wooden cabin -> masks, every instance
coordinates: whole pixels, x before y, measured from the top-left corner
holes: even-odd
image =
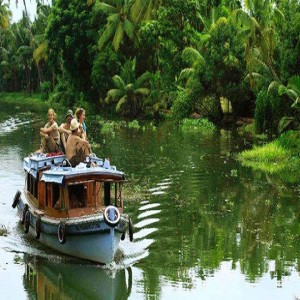
[[[122,214],[123,208],[122,185],[125,180],[123,172],[108,170],[100,167],[92,168],[76,169],[69,167],[63,167],[51,168],[51,164],[46,166],[36,168],[36,170],[29,167],[25,168],[26,176],[25,193],[28,199],[41,213],[58,218],[61,217],[74,217],[93,214],[104,211],[105,207],[109,205],[113,205],[117,207]]]

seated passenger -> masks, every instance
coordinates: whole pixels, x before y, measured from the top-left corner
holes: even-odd
[[[48,111],[48,121],[44,127],[40,128],[41,143],[40,147],[41,148],[35,152],[39,153],[45,153],[58,152],[61,150],[60,147],[60,137],[57,123],[55,122],[56,114],[54,110],[50,108]]]
[[[76,116],[78,123],[79,121],[79,128],[78,135],[83,139],[87,140],[86,132],[87,130],[85,122],[85,110],[82,108],[77,108],[75,112],[75,118]]]
[[[70,135],[71,135],[70,125],[73,118],[74,118],[72,110],[68,110],[66,114],[66,122],[61,124],[59,128],[61,143],[61,147],[64,153],[66,152],[66,143],[69,136]]]
[[[78,132],[80,124],[79,123],[75,117],[71,122],[70,128],[71,132],[72,132],[67,141],[66,146],[66,156],[69,161],[70,162],[72,167],[74,167],[80,163],[85,161],[87,154],[88,156],[91,152],[90,146],[88,142],[78,136]]]

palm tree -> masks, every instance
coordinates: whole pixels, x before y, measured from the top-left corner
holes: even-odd
[[[112,102],[116,102],[116,111],[121,113],[124,115],[128,115],[132,117],[136,117],[143,112],[144,103],[143,101],[144,97],[149,95],[150,89],[146,85],[150,78],[150,73],[146,72],[137,78],[136,77],[136,59],[125,61],[124,66],[121,71],[121,75],[116,75],[112,77],[113,81],[116,88],[108,91],[105,100],[107,103]]]
[[[4,4],[3,1],[4,0],[0,0],[0,29],[3,30],[7,29],[9,26],[10,19],[11,15],[8,4]]]
[[[189,87],[191,82],[193,80],[197,70],[202,66],[205,64],[204,58],[203,57],[197,49],[190,47],[188,47],[183,50],[182,54],[182,58],[184,62],[188,64],[188,67],[182,70],[179,77],[179,80],[186,80],[186,87]]]
[[[38,18],[35,21],[33,25],[33,30],[35,34],[33,40],[33,45],[34,49],[33,54],[33,58],[37,67],[39,79],[40,84],[43,80],[43,76],[41,64],[46,61],[47,61],[47,48],[48,44],[46,39],[45,30],[46,26],[47,28],[47,21],[51,11],[51,7],[47,5],[44,5],[38,2],[37,5],[37,14]]]
[[[107,45],[107,44],[112,39],[112,45],[115,51],[119,51],[118,50],[124,38],[125,33],[129,39],[132,40],[134,36],[134,26],[130,18],[130,10],[132,2],[131,0],[111,0],[113,1],[101,2],[96,2],[94,6],[94,11],[100,11],[108,15],[107,19],[107,23],[105,29],[100,36],[98,44],[100,50]]]
[[[258,65],[269,71],[274,80],[280,82],[280,79],[277,73],[273,57],[276,45],[276,33],[275,31],[276,25],[280,23],[284,17],[281,11],[276,6],[274,1],[244,0],[245,10],[239,9],[233,12],[233,18],[239,22],[244,28],[243,32],[245,33],[245,55],[247,67],[249,73],[250,83],[253,83],[254,74],[258,67]]]
[[[160,0],[134,0],[134,2],[132,6],[131,5],[130,14],[131,18],[136,25],[142,21],[144,21],[151,20],[156,18],[156,12],[159,7],[162,3],[164,1]]]

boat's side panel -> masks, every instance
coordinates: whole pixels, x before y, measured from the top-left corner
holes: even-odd
[[[121,233],[116,231],[114,228],[110,228],[107,232],[99,232],[94,234],[75,236],[67,236],[64,244],[59,243],[57,235],[53,235],[41,234],[40,239],[41,242],[49,247],[65,254],[101,263],[111,263],[114,259],[116,251],[117,251],[119,242],[121,237]]]
[[[46,217],[41,216],[40,233],[39,238],[40,242],[57,251],[73,256],[101,263],[109,263],[113,261],[122,235],[125,231],[126,224],[126,220],[122,217],[119,223],[116,227],[112,227],[106,224],[102,215],[91,218],[76,219],[78,220],[67,219],[51,220]],[[30,215],[29,232],[33,237],[37,238],[37,230],[36,232],[38,214],[37,216],[31,208],[29,208]],[[62,244],[59,240],[58,233],[58,227],[62,221],[65,225],[65,229],[64,234],[66,238]],[[18,208],[18,213],[21,220],[23,217],[23,213],[25,205],[23,201],[19,201]]]

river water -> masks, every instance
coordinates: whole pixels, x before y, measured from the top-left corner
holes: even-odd
[[[105,266],[100,266],[65,256],[46,248],[25,234],[11,205],[16,191],[23,189],[24,177],[21,160],[39,147],[39,127],[45,123],[44,117],[32,114],[1,112],[0,119],[0,228],[8,233],[0,236],[0,299],[219,299],[300,299],[300,206],[298,186],[287,186],[276,179],[243,167],[235,159],[235,154],[249,146],[249,140],[233,131],[221,129],[214,135],[204,135],[200,133],[183,133],[167,122],[139,129],[121,128],[103,135],[93,117],[88,120],[88,134],[94,145],[94,152],[99,156],[109,157],[112,163],[125,172],[135,196],[127,200],[124,207],[134,222],[134,241],[130,242],[127,237],[121,244],[123,255],[118,262]]]

